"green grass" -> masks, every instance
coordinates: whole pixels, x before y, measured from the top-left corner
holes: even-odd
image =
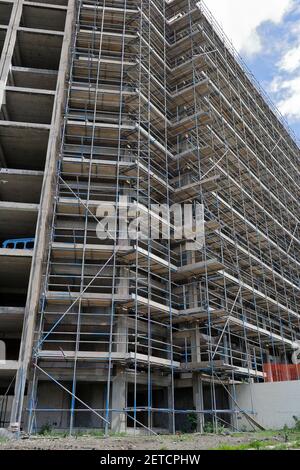
[[[118,433],[109,433],[109,437],[128,437],[128,434],[125,432],[122,432]]]
[[[100,430],[92,430],[90,431],[78,431],[73,433],[74,437],[104,437],[104,432]]]
[[[288,442],[281,442],[275,441],[271,439],[263,440],[256,439],[247,443],[242,443],[238,445],[229,445],[225,444],[211,450],[235,451],[252,450],[281,450],[296,449],[300,449],[300,438],[295,439],[295,437],[292,433]],[[261,439],[266,439],[265,433],[261,433]],[[278,431],[273,433],[273,437],[278,436]]]
[[[295,449],[300,449],[300,439],[298,440],[294,443],[292,445],[290,448]]]
[[[245,436],[250,436],[251,441],[238,444],[239,445],[229,444],[223,444],[213,450],[275,450],[300,449],[300,436],[299,427],[291,428],[285,427],[281,430],[269,430],[256,432],[236,433],[231,434],[231,438],[245,438]]]
[[[180,442],[188,441],[189,440],[194,436],[196,435],[194,434],[179,434],[175,436],[171,435],[173,436],[167,436],[170,437],[173,441],[174,439],[174,438]]]
[[[37,434],[38,436],[48,438],[66,438],[68,437],[68,433],[64,432],[54,431],[44,431],[42,432]]]
[[[66,438],[70,437],[70,436],[69,432],[63,432],[58,430],[52,429],[43,429],[37,434],[40,436],[47,438]],[[100,438],[105,436],[105,434],[103,430],[99,430],[95,429],[96,430],[90,430],[74,431],[72,435],[72,437],[95,437]],[[108,437],[127,437],[129,436],[125,433],[110,433],[109,432]]]
[[[261,450],[265,449],[270,446],[274,446],[275,447],[279,445],[278,442],[270,441],[263,441],[255,440],[250,442],[237,445],[222,445],[217,448],[213,449],[214,450],[228,450],[232,451],[253,450]]]

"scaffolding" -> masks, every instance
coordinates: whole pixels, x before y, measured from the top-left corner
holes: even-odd
[[[250,410],[241,410],[237,404],[236,385],[269,380],[268,363],[291,364],[291,355],[300,338],[299,305],[300,278],[299,233],[299,149],[292,132],[256,82],[203,3],[192,0],[78,0],[74,27],[57,173],[42,289],[35,328],[35,337],[27,391],[28,401],[24,421],[30,433],[38,431],[47,423],[73,433],[82,428],[98,428],[110,432],[172,432],[196,428],[201,432],[209,426],[239,428],[238,415],[244,415],[256,426]],[[113,236],[106,240],[99,240],[96,229],[99,222],[98,207],[117,204],[123,196],[136,208],[131,219],[138,213],[148,214],[149,225],[151,204],[200,203],[205,207],[205,245],[194,253],[187,249],[187,241],[128,239]],[[112,232],[121,235],[121,219],[114,217]]]

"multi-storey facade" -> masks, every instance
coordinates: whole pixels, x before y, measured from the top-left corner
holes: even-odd
[[[9,406],[1,418],[15,429],[39,430],[45,426],[61,429],[98,428],[116,432],[130,430],[149,432],[204,429],[206,425],[239,427],[238,416],[253,417],[237,403],[236,388],[242,383],[269,381],[274,364],[283,364],[288,370],[296,343],[300,339],[299,320],[299,149],[290,130],[247,71],[203,4],[190,0],[101,0],[32,2],[15,0],[0,3],[3,44],[1,59],[2,109],[0,136],[3,184],[0,188],[1,240],[30,238],[35,249],[13,245],[0,249],[1,311],[1,334],[7,349],[7,361],[0,368],[1,389]],[[151,220],[153,204],[203,204],[205,220],[205,243],[198,250],[190,250],[186,240],[112,238],[101,240],[98,235],[99,209],[126,199],[134,209],[128,219],[142,214]],[[122,230],[121,217],[112,219],[118,236]],[[172,224],[159,213],[161,227]]]

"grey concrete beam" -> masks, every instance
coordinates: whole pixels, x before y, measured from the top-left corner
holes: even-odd
[[[52,7],[52,6],[56,8],[59,6],[64,6],[66,7],[68,3],[68,0],[40,0],[37,2],[29,0],[25,1],[24,0],[24,4],[31,4],[43,5],[47,5],[47,7]]]
[[[2,363],[0,361],[0,374],[1,382],[3,378],[11,377],[15,377],[14,376],[19,367],[19,365],[18,361],[10,360],[8,360]]]

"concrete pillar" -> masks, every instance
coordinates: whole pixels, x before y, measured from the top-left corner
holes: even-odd
[[[49,217],[51,215],[53,207],[53,196],[52,198],[54,176],[56,175],[57,150],[60,137],[60,130],[62,122],[61,115],[61,107],[64,101],[65,95],[65,83],[67,75],[69,59],[69,48],[71,44],[73,34],[73,26],[76,13],[75,0],[69,0],[65,25],[65,33],[63,41],[60,63],[57,81],[57,86],[50,131],[49,136],[44,174],[43,186],[41,194],[39,215],[36,230],[36,238],[31,267],[31,273],[28,288],[27,299],[23,324],[27,326],[23,330],[19,358],[19,367],[15,381],[15,393],[11,416],[11,426],[20,426],[23,407],[24,396],[28,370],[31,359],[37,313],[39,304],[42,281],[42,274],[44,267],[44,256],[48,245]],[[22,2],[15,3],[20,12],[16,12],[15,21],[21,17],[23,4]],[[9,39],[12,48],[11,55],[12,57],[14,44],[17,32],[17,24],[15,24],[14,38]],[[7,59],[7,54],[2,54],[1,59],[5,56]],[[10,66],[7,62],[8,71]],[[3,74],[1,77],[3,81]]]
[[[224,334],[223,339],[223,348],[224,346],[223,355],[224,353],[223,359],[227,362],[225,363],[230,364],[229,346],[228,339],[228,335],[226,334]]]
[[[194,405],[196,412],[201,411],[203,411],[204,407],[203,394],[203,382],[200,374],[196,372],[194,373],[193,374],[192,380],[193,386],[193,399]],[[197,413],[197,432],[198,432],[202,433],[204,428],[204,414],[202,413]]]
[[[234,430],[239,430],[239,425],[237,417],[237,415],[235,412],[236,408],[237,410],[236,402],[235,404],[236,399],[235,394],[236,396],[234,385],[229,385],[229,395],[228,393],[229,408],[232,412],[231,417],[231,424]]]
[[[117,295],[125,299],[128,298],[129,294],[129,269],[125,267],[121,267],[119,271],[119,280],[117,288]]]
[[[169,411],[167,417],[168,415],[168,429],[171,434],[175,433],[175,422],[174,415],[172,411]],[[171,385],[166,389],[167,391],[167,400],[168,406],[167,404],[168,410],[172,410],[174,408],[173,397],[172,387]]]
[[[118,245],[121,246],[127,246],[129,245],[128,234],[128,205],[127,197],[125,196],[120,196],[119,199],[119,205],[118,212],[119,224]]]
[[[127,351],[128,337],[128,319],[127,315],[121,313],[117,315],[116,320],[115,332],[113,340],[114,344],[113,350],[117,352],[124,353],[124,355]]]
[[[188,304],[188,308],[196,308],[198,305],[198,294],[197,283],[194,282],[188,286],[188,296],[187,300]]]
[[[193,328],[194,328],[191,334],[191,355],[192,363],[197,363],[201,362],[201,343],[200,336],[199,325],[197,322],[193,324]]]
[[[193,391],[193,398],[194,406],[196,411],[202,411],[204,407],[203,398],[203,387],[201,375],[197,372],[194,372],[192,377]],[[200,324],[196,323],[193,325],[194,329],[191,336],[191,347],[192,363],[201,363],[201,345],[200,336],[199,325]],[[197,432],[203,432],[204,420],[204,415],[197,412]]]
[[[116,375],[112,383],[112,402],[111,423],[111,431],[114,433],[120,433],[126,431],[126,413],[121,411],[126,408],[127,400],[127,387],[125,369],[121,367],[116,367]]]
[[[188,292],[187,291],[187,296],[188,308],[196,308],[198,305],[198,293],[197,282],[193,282],[187,286]],[[194,251],[188,251],[186,252],[187,260],[187,264],[194,264],[196,261],[196,252]]]
[[[23,413],[23,428],[25,431],[25,428],[30,435],[33,429],[34,412],[33,408],[37,407],[36,406],[36,392],[38,383],[38,379],[34,380],[34,376],[33,371],[30,371],[30,373],[28,379],[27,393],[28,401],[28,406],[29,410],[28,413]]]
[[[112,383],[112,409],[117,411],[112,411],[111,416],[111,431],[115,433],[126,432],[126,414],[121,412],[126,406],[127,402],[127,390],[126,381],[125,368],[118,366],[115,372],[116,375]],[[120,353],[126,354],[127,350],[128,321],[127,315],[121,314],[117,315],[116,322],[114,340],[113,350]]]

